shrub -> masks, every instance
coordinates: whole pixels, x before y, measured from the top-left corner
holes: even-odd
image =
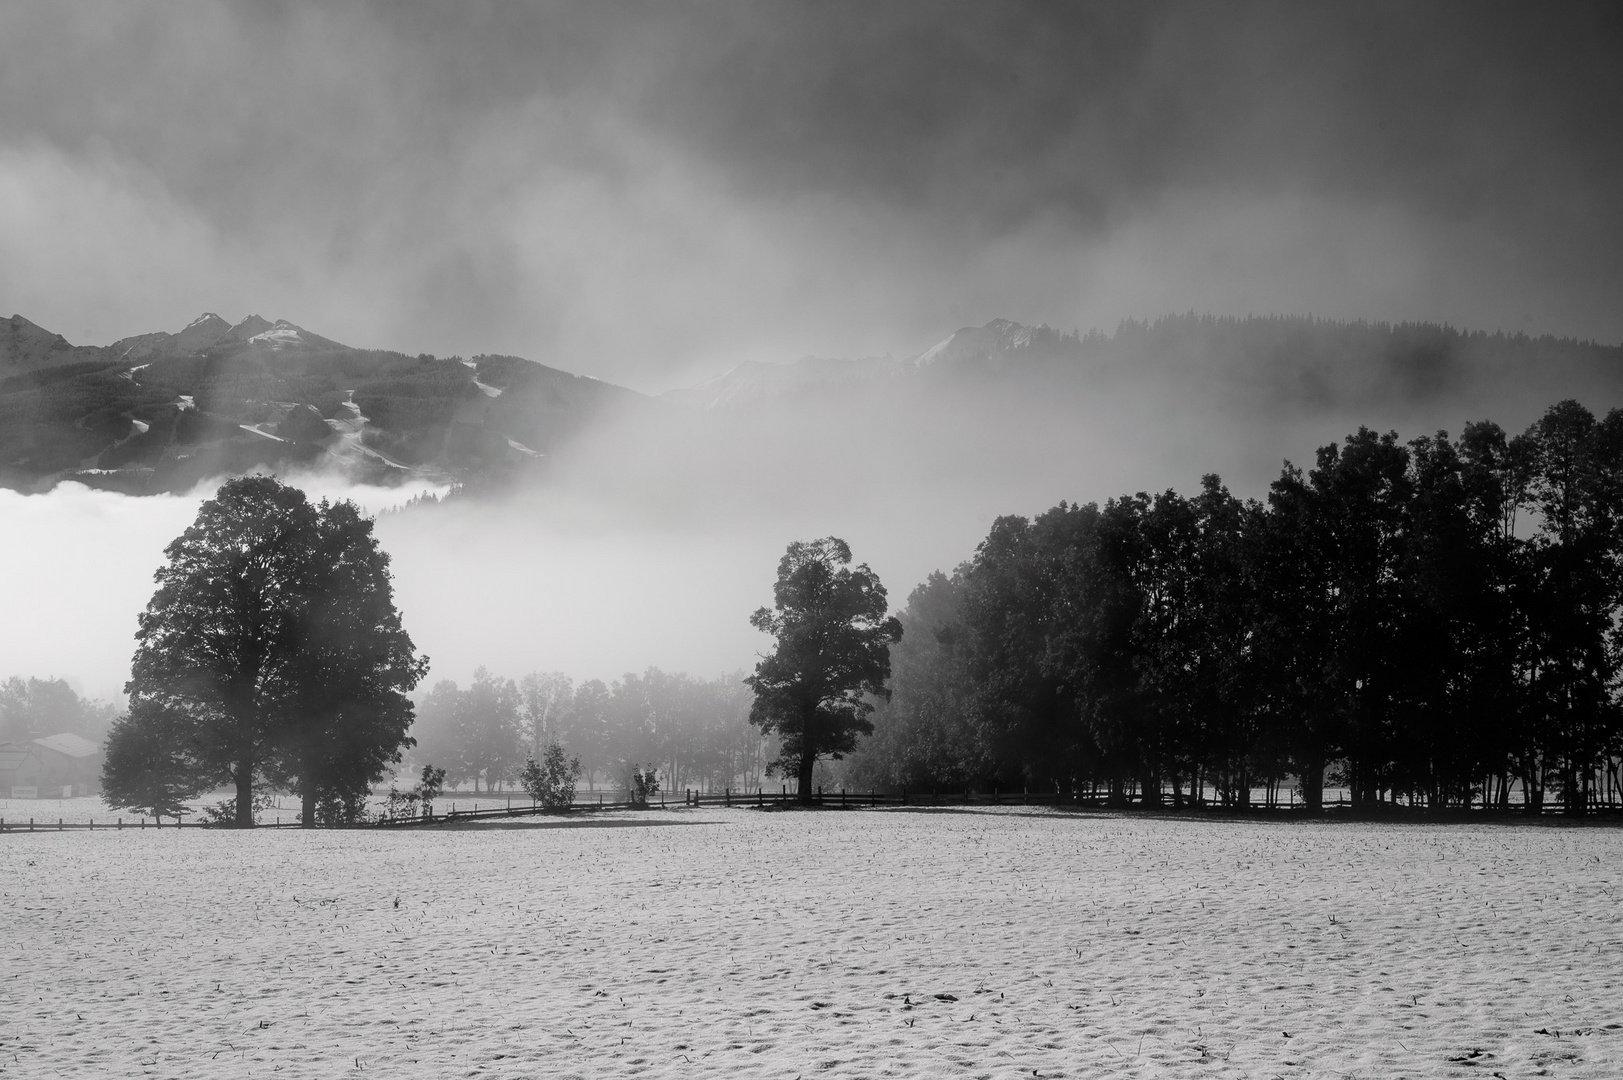
[[[543,762],[539,764],[532,758],[527,760],[520,776],[522,787],[534,800],[549,810],[568,809],[572,804],[581,768],[579,758],[565,759],[564,750],[557,742],[548,745],[543,756]]]
[[[646,772],[640,771],[640,765],[633,763],[628,787],[632,803],[645,809],[649,804],[649,797],[661,791],[656,772],[651,766]]]

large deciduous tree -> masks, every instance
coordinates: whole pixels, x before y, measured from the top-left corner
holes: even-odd
[[[195,522],[164,551],[168,562],[155,574],[159,588],[141,617],[130,683],[130,724],[157,723],[185,726],[186,759],[200,781],[234,784],[238,827],[253,826],[253,789],[258,782],[290,783],[305,797],[307,825],[313,820],[313,802],[354,800],[411,741],[405,732],[413,714],[405,695],[423,675],[427,660],[418,658],[393,606],[387,558],[372,535],[372,524],[347,503],[311,505],[302,492],[267,476],[232,479],[201,507]]]
[[[749,720],[764,732],[778,732],[782,744],[776,768],[796,774],[799,799],[810,801],[815,760],[824,755],[838,758],[854,749],[857,735],[871,732],[869,695],[884,696],[890,670],[889,649],[902,637],[901,621],[888,615],[887,593],[878,578],[865,563],[851,569],[851,551],[843,539],[831,537],[790,544],[779,565],[773,608],[759,608],[751,617],[752,626],[778,639],[775,650],[757,664],[754,674],[744,681],[756,692]]]

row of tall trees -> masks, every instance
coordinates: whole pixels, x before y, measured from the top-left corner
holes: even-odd
[[[850,782],[898,786],[1099,784],[1121,802],[1136,788],[1145,802],[1249,798],[1250,789],[1294,779],[1307,806],[1319,806],[1327,777],[1364,805],[1400,797],[1436,807],[1482,802],[1538,808],[1553,794],[1574,814],[1616,785],[1623,735],[1618,695],[1623,636],[1623,411],[1600,418],[1566,400],[1516,438],[1489,421],[1410,441],[1364,429],[1320,450],[1310,471],[1286,465],[1263,503],[1239,500],[1209,474],[1197,494],[1124,495],[1101,506],[1061,504],[1033,519],[1000,517],[969,563],[918,586],[901,617],[906,632],[893,654],[892,697],[878,702],[874,733],[846,767]]]
[[[601,783],[626,788],[634,767],[654,768],[666,789],[738,787],[759,782],[776,749],[747,723],[752,699],[740,673],[706,681],[652,667],[642,674],[629,673],[609,684],[593,679],[576,684],[564,674],[533,672],[516,681],[479,668],[466,688],[449,679],[437,682],[422,701],[412,732],[418,742],[411,755],[415,760],[447,769],[447,780],[492,790],[517,780],[527,760],[541,761],[548,746],[557,744],[579,759],[589,790]]]

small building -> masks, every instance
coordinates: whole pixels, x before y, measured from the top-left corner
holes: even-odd
[[[40,763],[39,795],[46,798],[83,796],[99,793],[103,751],[98,744],[74,733],[61,733],[33,740],[31,746]]]
[[[13,742],[0,743],[0,796],[11,798],[37,798],[42,769],[42,765],[32,746]]]

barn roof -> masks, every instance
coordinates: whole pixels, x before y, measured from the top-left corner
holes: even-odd
[[[0,744],[0,771],[13,771],[20,767],[33,753],[31,746],[8,742]]]
[[[99,752],[99,745],[74,733],[61,733],[55,735],[34,739],[33,744],[76,758],[83,758],[92,756]]]

